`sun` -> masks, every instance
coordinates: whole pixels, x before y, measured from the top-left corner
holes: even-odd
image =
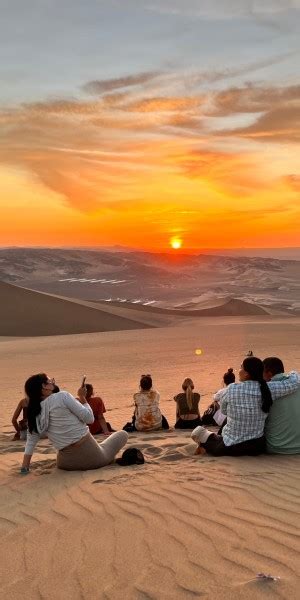
[[[177,237],[172,237],[170,240],[170,244],[173,249],[180,249],[182,246],[182,239],[181,239]]]

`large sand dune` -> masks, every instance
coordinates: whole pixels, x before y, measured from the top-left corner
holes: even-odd
[[[145,328],[152,326],[130,318],[110,314],[93,307],[83,305],[64,299],[18,287],[0,281],[0,296],[1,300],[0,311],[1,316],[0,325],[0,336],[31,336],[56,335],[82,333],[101,331],[112,331]]]

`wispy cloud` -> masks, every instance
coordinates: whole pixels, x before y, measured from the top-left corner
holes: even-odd
[[[221,92],[217,92],[212,95],[213,105],[210,110],[210,114],[217,116],[224,116],[233,115],[236,113],[257,113],[269,111],[277,107],[285,107],[292,106],[296,103],[300,103],[300,85],[296,85],[283,87],[267,86],[255,86],[250,84],[244,87],[231,87]]]
[[[121,90],[125,88],[130,88],[143,85],[156,79],[162,73],[154,71],[155,72],[145,72],[134,75],[129,75],[125,77],[115,78],[103,80],[96,80],[90,81],[85,84],[82,89],[89,94],[93,94],[97,95],[116,90]]]
[[[287,143],[300,143],[300,106],[289,106],[288,111],[284,106],[270,110],[260,117],[251,126],[237,128],[230,130],[222,130],[222,136],[231,136],[256,139],[264,142]]]

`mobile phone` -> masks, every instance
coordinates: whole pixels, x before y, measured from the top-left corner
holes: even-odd
[[[84,375],[82,379],[81,387],[84,387],[85,385],[86,379],[86,375]]]

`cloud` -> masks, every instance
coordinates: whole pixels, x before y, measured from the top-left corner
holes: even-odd
[[[238,113],[258,113],[268,111],[275,107],[280,107],[293,104],[298,101],[300,102],[300,85],[296,85],[283,87],[265,86],[254,86],[250,84],[242,88],[232,87],[220,92],[213,93],[212,98],[212,106],[209,114],[216,116],[226,116]]]
[[[126,88],[130,88],[143,85],[152,81],[162,74],[158,71],[154,71],[152,72],[144,72],[133,75],[130,75],[122,77],[103,80],[95,80],[87,82],[82,88],[84,92],[91,94],[97,95],[112,91],[113,90],[118,90]]]
[[[289,106],[288,111],[285,105],[268,111],[257,119],[251,126],[237,128],[230,130],[222,130],[222,136],[232,136],[246,138],[254,138],[260,141],[280,143],[300,143],[300,106]]]
[[[288,174],[282,178],[285,183],[295,191],[300,193],[300,174]]]
[[[190,97],[186,96],[180,97],[168,96],[170,97],[157,97],[145,98],[126,104],[126,111],[146,113],[153,112],[171,112],[183,110],[183,111],[195,108],[199,108],[203,101],[202,97]]]
[[[162,180],[172,183],[176,179],[176,194],[179,180],[182,185],[202,185],[218,194],[226,193],[236,197],[251,195],[256,189],[265,190],[270,184],[265,169],[261,167],[261,156],[249,149],[241,154],[237,148],[244,138],[275,142],[299,142],[300,86],[295,85],[284,87],[248,86],[215,92],[206,91],[201,93],[191,87],[186,94],[186,81],[181,79],[179,74],[171,72],[171,86],[167,74],[161,79],[152,80],[148,73],[144,84],[137,84],[143,74],[132,75],[125,80],[131,82],[127,89],[121,90],[120,80],[112,80],[115,90],[97,97],[51,98],[42,102],[32,102],[0,110],[0,163],[25,169],[46,186],[61,195],[64,201],[74,208],[84,211],[93,211],[101,207],[113,208],[123,201],[135,201],[142,188],[145,195],[150,194],[149,180],[159,187]],[[215,121],[233,118],[241,113],[253,114],[256,122],[244,126],[213,129]],[[286,179],[285,184],[292,193],[296,191],[297,180]],[[230,141],[230,151],[219,150]],[[167,82],[166,94],[159,88]]]

